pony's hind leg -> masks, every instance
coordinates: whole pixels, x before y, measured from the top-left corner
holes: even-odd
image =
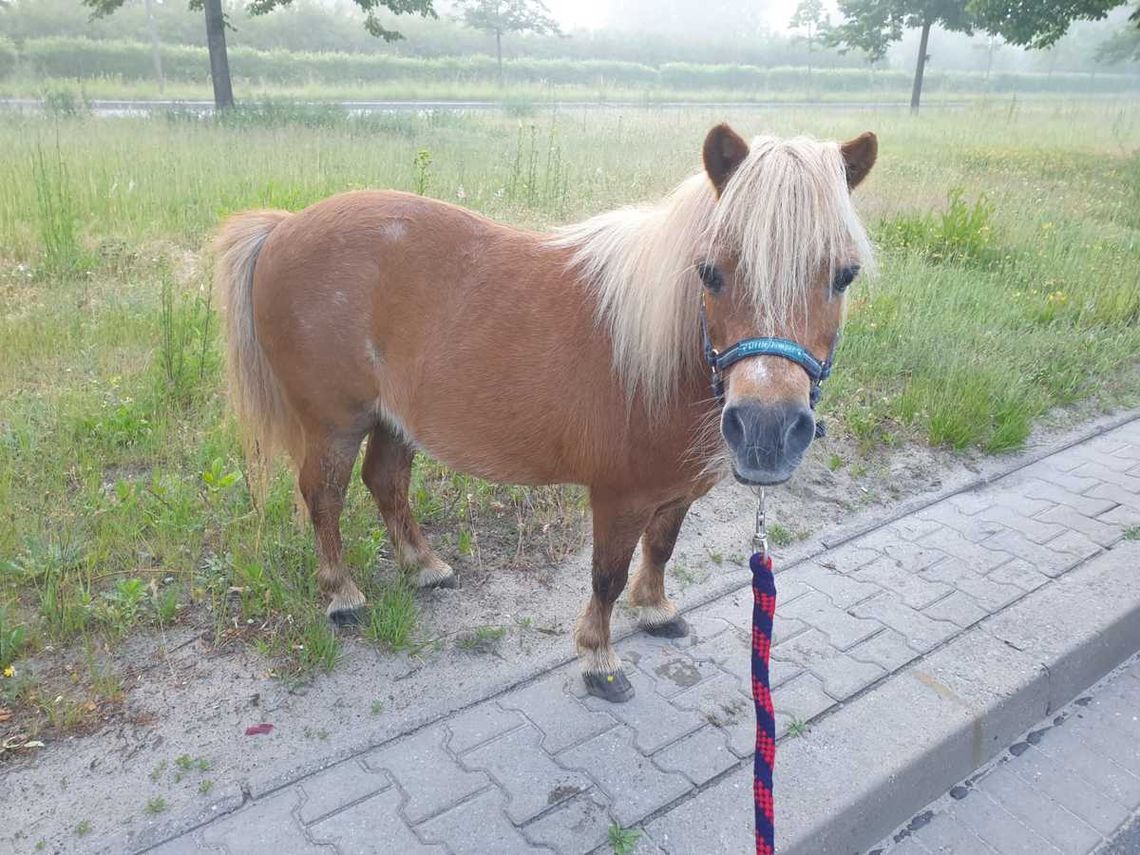
[[[591,694],[612,702],[623,702],[634,696],[633,686],[622,671],[620,661],[611,643],[610,623],[613,606],[626,584],[629,565],[639,535],[648,520],[650,512],[637,510],[592,494],[593,535],[592,596],[576,625],[575,638],[586,687]]]
[[[630,586],[629,602],[636,610],[640,627],[652,635],[676,639],[689,634],[688,622],[678,614],[676,606],[666,595],[664,584],[665,565],[671,558],[680,529],[691,502],[686,498],[657,509],[646,528],[641,540],[642,550],[640,564]]]
[[[382,424],[374,428],[369,438],[362,471],[362,478],[375,499],[392,541],[397,563],[411,578],[416,587],[456,587],[457,581],[453,569],[435,554],[413,516],[408,497],[414,451],[410,443],[391,428]]]
[[[308,433],[303,462],[299,471],[298,484],[314,527],[318,562],[317,578],[319,589],[328,599],[327,615],[337,626],[358,623],[359,613],[365,602],[365,597],[353,582],[343,560],[340,522],[347,486],[362,437],[339,438],[314,431]]]

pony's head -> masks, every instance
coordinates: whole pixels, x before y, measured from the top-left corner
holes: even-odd
[[[760,339],[762,345],[778,338],[799,346],[823,365],[834,351],[843,320],[846,292],[861,269],[871,262],[869,242],[851,204],[850,191],[866,177],[876,160],[877,139],[869,132],[841,145],[802,138],[785,140],[759,136],[750,145],[725,124],[712,128],[704,142],[703,159],[716,199],[692,274],[699,282],[709,344],[721,353],[737,342]],[[752,484],[777,484],[789,478],[801,462],[816,433],[811,377],[791,346],[792,357],[771,353],[747,357],[726,367],[720,427],[737,480]]]

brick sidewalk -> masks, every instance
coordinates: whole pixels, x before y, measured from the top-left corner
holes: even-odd
[[[1012,855],[1023,852],[1035,855],[1134,855],[1140,851],[1140,662],[1138,658],[1090,690],[1064,710],[1041,723],[1007,751],[993,766],[953,788],[945,797],[914,817],[884,848],[874,850],[874,855],[929,855],[964,852],[986,855]]]
[[[629,703],[614,706],[586,696],[575,666],[566,666],[344,762],[247,801],[241,808],[147,851],[169,855],[192,852],[247,853],[484,853],[609,851],[606,832],[614,824],[642,829],[638,852],[701,853],[736,850],[751,826],[750,771],[754,726],[749,688],[750,591],[745,587],[688,613],[693,636],[671,642],[638,635],[616,645],[638,693]],[[1133,421],[968,492],[959,493],[778,572],[779,603],[771,665],[779,737],[783,738],[874,688],[898,671],[1054,581],[1140,527],[1140,421]]]

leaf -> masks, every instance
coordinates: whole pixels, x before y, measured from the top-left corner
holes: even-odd
[[[248,727],[245,731],[245,735],[249,736],[267,734],[273,731],[275,725],[268,723],[261,723]]]
[[[0,708],[0,723],[5,722],[11,719],[13,714],[10,709],[4,708]]]

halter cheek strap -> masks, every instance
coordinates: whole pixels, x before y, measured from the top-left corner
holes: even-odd
[[[705,359],[710,367],[713,393],[719,405],[723,408],[725,401],[724,373],[734,364],[745,359],[761,356],[777,356],[796,363],[807,373],[811,382],[809,397],[810,406],[814,410],[822,393],[822,382],[830,376],[835,350],[838,343],[838,335],[833,343],[827,359],[821,362],[804,347],[798,343],[788,339],[770,336],[742,339],[719,353],[711,342],[703,299],[700,310],[701,326]],[[817,422],[816,435],[821,438],[826,433],[822,422]]]

